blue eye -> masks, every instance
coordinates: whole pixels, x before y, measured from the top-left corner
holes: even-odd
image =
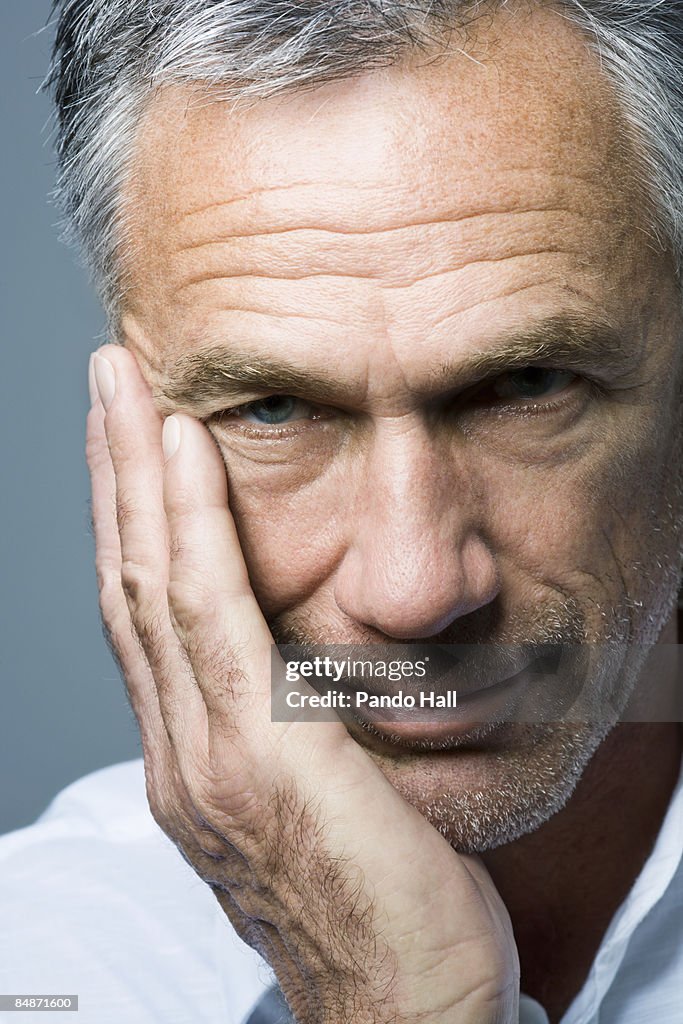
[[[538,367],[527,367],[520,370],[511,372],[499,378],[492,385],[492,390],[498,398],[507,399],[530,400],[547,398],[562,392],[567,388],[577,379],[576,375],[568,371]]]
[[[275,395],[250,403],[235,411],[247,422],[253,422],[276,426],[297,420],[312,418],[312,408],[310,404],[298,398],[288,395]]]

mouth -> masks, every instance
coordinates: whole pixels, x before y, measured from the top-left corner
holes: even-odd
[[[273,681],[276,721],[305,720],[342,721],[354,739],[365,745],[386,748],[388,752],[459,750],[479,744],[484,736],[489,750],[496,734],[505,743],[511,729],[533,721],[557,721],[572,704],[582,683],[580,674],[572,686],[574,658],[564,661],[565,643],[421,644],[402,645],[279,645]]]
[[[455,749],[474,744],[514,720],[516,712],[532,681],[537,675],[537,667],[533,659],[529,664],[501,679],[468,690],[448,689],[447,678],[439,678],[438,687],[431,688],[429,692],[441,697],[445,703],[440,707],[427,706],[406,708],[399,705],[392,708],[373,706],[369,702],[354,706],[353,712],[343,717],[350,732],[362,742],[386,749],[402,748],[415,751],[431,751]],[[358,690],[353,684],[344,687],[354,697]],[[389,695],[385,693],[373,692],[372,696],[379,698]],[[457,699],[448,699],[448,693],[456,695]]]

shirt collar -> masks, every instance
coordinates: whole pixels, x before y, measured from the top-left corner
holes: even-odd
[[[643,920],[662,898],[672,881],[683,859],[683,762],[678,779],[652,851],[627,896],[615,914],[603,938],[587,979],[563,1018],[561,1024],[577,1024],[594,1018],[596,1011],[612,984],[623,959],[630,939]]]

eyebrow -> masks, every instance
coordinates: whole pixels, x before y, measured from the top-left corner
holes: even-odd
[[[291,394],[314,402],[336,404],[352,403],[358,396],[358,384],[340,379],[332,369],[328,375],[312,372],[284,361],[219,345],[181,357],[166,371],[163,382],[156,387],[156,397],[200,417],[216,410],[216,403],[245,403],[270,394]],[[471,352],[461,359],[443,362],[434,373],[435,388],[451,390],[464,389],[489,378],[526,367],[546,365],[586,372],[591,369],[603,376],[627,372],[634,355],[628,352],[620,332],[608,322],[571,315],[547,318],[526,329],[507,334],[488,350]]]

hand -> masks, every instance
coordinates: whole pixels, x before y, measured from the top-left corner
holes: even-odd
[[[108,411],[97,398],[88,417],[87,455],[91,474],[101,612],[141,729],[149,803],[155,819],[214,892],[238,933],[270,962],[297,1021],[338,1024],[419,1020],[425,1024],[517,1024],[519,962],[507,912],[480,860],[455,854],[445,840],[391,785],[341,723],[273,723],[270,719],[271,636],[252,591],[229,508],[225,466],[210,433],[196,420],[180,413],[163,428],[167,445],[179,444],[164,464],[161,419],[131,352],[111,345],[98,352],[98,383]]]

